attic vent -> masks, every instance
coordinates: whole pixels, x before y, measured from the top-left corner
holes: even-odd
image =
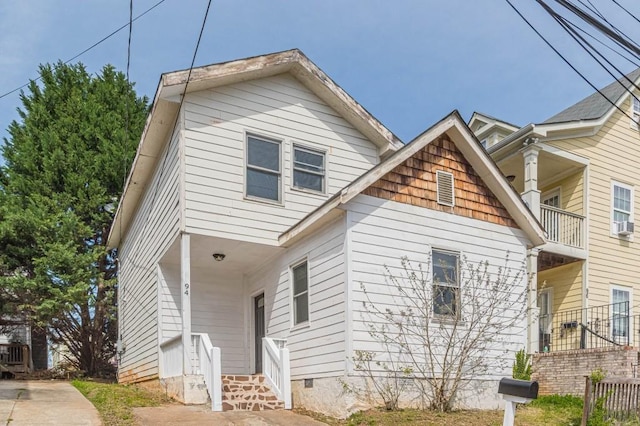
[[[436,171],[437,189],[437,200],[438,204],[449,206],[454,206],[454,182],[453,175],[450,173],[442,171]]]

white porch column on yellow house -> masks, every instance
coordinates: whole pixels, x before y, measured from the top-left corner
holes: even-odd
[[[524,190],[521,196],[531,211],[538,220],[540,219],[540,192],[538,188],[538,158],[541,147],[537,145],[538,138],[531,137],[526,139],[524,143],[525,147],[520,152],[522,153],[524,160]]]
[[[191,362],[192,347],[191,332],[191,295],[190,252],[190,234],[182,233],[180,237],[180,246],[181,290],[181,307],[182,329],[183,365],[183,375],[189,375],[193,374]]]
[[[527,353],[531,354],[539,351],[539,309],[537,301],[537,275],[538,249],[531,249],[527,251],[527,271],[528,275],[527,308]]]

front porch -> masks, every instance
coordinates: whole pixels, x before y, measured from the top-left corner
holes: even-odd
[[[291,408],[291,396],[289,352],[285,340],[268,335],[265,307],[265,288],[251,289],[247,282],[247,275],[278,255],[281,249],[272,246],[197,235],[181,234],[158,265],[158,351],[159,377],[169,394],[185,404],[203,404],[210,400],[213,411]]]

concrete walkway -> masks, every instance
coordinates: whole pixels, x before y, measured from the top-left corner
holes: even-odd
[[[44,381],[0,380],[0,426],[45,425],[68,425],[73,426],[77,425],[98,426],[102,424],[98,413],[94,406],[78,391],[69,382],[57,381]]]
[[[176,404],[168,406],[156,407],[134,408],[135,417],[139,424],[144,425],[195,425],[238,426],[242,425],[261,426],[327,426],[309,417],[297,414],[287,410],[261,411],[244,411],[212,412],[208,406],[185,406]]]

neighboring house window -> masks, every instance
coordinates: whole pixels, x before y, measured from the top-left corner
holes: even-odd
[[[633,222],[633,188],[628,185],[616,182],[612,182],[612,211],[613,233],[617,235],[625,222]]]
[[[448,316],[453,317],[459,315],[459,308],[460,288],[458,268],[459,266],[459,254],[445,251],[432,250],[432,257],[433,281],[433,313],[437,316]]]
[[[487,146],[487,141],[488,140],[484,139],[481,142],[481,144],[486,150]]]
[[[293,284],[293,324],[296,325],[302,323],[307,322],[309,318],[308,289],[308,263],[306,260],[290,268],[291,272]]]
[[[638,129],[638,124],[640,121],[640,100],[634,96],[633,95],[631,100],[632,110],[632,118],[631,127],[634,129]]]
[[[247,139],[246,188],[246,197],[265,199],[280,202],[281,200],[281,143],[277,141],[271,140],[250,135]]]
[[[630,326],[629,322],[630,316],[630,291],[628,288],[613,286],[611,290],[612,314],[612,334],[613,338],[619,340],[623,339],[626,340],[629,336]]]
[[[325,154],[322,152],[294,145],[293,149],[294,153],[293,170],[293,187],[297,188],[310,190],[325,193]]]
[[[437,194],[437,203],[448,206],[454,206],[454,179],[451,173],[438,170],[436,172]]]

